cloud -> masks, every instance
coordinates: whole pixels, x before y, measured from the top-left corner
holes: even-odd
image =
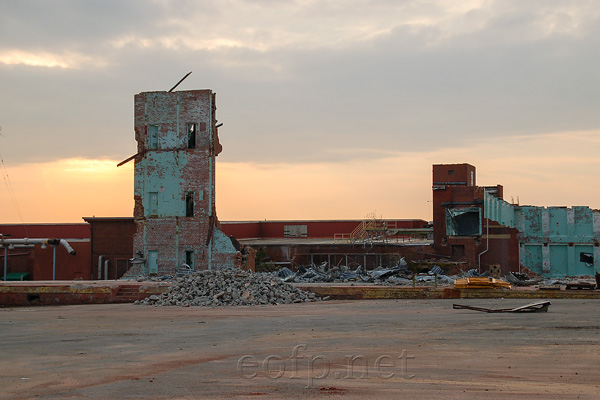
[[[225,148],[221,161],[318,162],[343,162],[357,158],[357,149],[366,148],[374,159],[384,157],[387,151],[420,152],[465,145],[482,137],[502,137],[595,129],[600,125],[595,99],[600,86],[598,65],[599,11],[593,2],[568,4],[549,1],[350,1],[227,1],[80,2],[76,1],[47,2],[27,1],[5,3],[0,20],[0,76],[4,96],[0,97],[0,123],[5,129],[3,153],[15,163],[76,157],[124,159],[135,151],[132,128],[132,94],[149,90],[168,90],[186,71],[195,71],[178,89],[213,88],[217,93],[218,119],[226,123],[220,132]]]
[[[107,65],[104,59],[94,59],[83,54],[68,52],[61,54],[54,54],[43,51],[29,52],[16,49],[13,50],[9,49],[4,51],[0,50],[0,63],[8,65],[22,65],[34,67],[39,67],[69,69],[78,69],[84,67],[88,67],[101,68]]]

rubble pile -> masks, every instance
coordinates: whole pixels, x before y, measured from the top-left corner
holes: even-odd
[[[437,282],[440,284],[454,284],[454,278],[446,276],[438,265],[434,265],[428,273],[416,275],[410,271],[405,260],[402,258],[398,264],[390,268],[378,267],[372,270],[365,271],[362,266],[358,266],[354,271],[346,266],[336,266],[329,269],[326,262],[320,265],[304,266],[299,266],[296,272],[292,272],[289,268],[285,267],[272,274],[285,282],[305,283],[330,282],[334,283],[349,282],[358,282],[391,285],[412,285],[414,280],[415,284],[424,284]]]
[[[510,272],[505,278],[507,281],[513,285],[520,286],[531,286],[539,284],[544,279],[540,278],[530,278],[527,274],[514,272]],[[547,280],[552,286],[555,283],[549,280]]]
[[[171,287],[161,295],[153,295],[141,301],[136,301],[135,304],[141,304],[161,306],[210,306],[214,307],[223,306],[258,305],[275,304],[284,304],[317,301],[322,299],[313,293],[301,290],[269,274],[263,273],[254,273],[237,270],[213,270],[196,272],[175,279]]]

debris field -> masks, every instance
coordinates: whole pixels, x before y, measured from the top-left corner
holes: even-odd
[[[161,295],[153,295],[143,300],[134,303],[161,306],[210,306],[214,307],[223,306],[234,306],[251,305],[284,304],[319,301],[320,297],[314,293],[305,291],[295,287],[268,273],[254,273],[233,269],[226,270],[207,270],[193,273],[175,279],[171,287]]]

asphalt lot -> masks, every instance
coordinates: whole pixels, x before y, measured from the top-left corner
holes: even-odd
[[[50,307],[0,308],[0,398],[88,398],[217,399],[342,398],[346,399],[387,398],[459,399],[468,398],[499,399],[597,399],[600,395],[600,300],[553,300],[548,313],[520,314],[491,314],[452,309],[452,303],[503,308],[527,304],[529,300],[506,299],[482,300],[390,300],[344,301],[256,307],[192,308],[137,306],[130,304],[88,305]]]

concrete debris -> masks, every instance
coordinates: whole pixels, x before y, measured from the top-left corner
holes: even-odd
[[[386,278],[397,275],[401,273],[405,273],[409,271],[403,267],[399,267],[397,268],[377,268],[369,272],[368,274],[371,279],[375,281],[378,280],[383,280]]]
[[[434,265],[431,269],[429,273],[429,274],[433,275],[436,274],[438,275],[443,274],[443,270],[438,265]]]
[[[466,278],[473,277],[479,277],[486,276],[486,274],[478,273],[480,272],[476,269],[472,269],[468,271],[467,272],[465,275]]]
[[[284,304],[319,301],[322,299],[314,293],[298,289],[267,273],[255,273],[232,269],[194,272],[175,279],[171,287],[161,295],[153,295],[141,301],[136,301],[135,304],[142,304],[160,306],[209,306],[213,307],[224,306],[258,305],[277,304]]]
[[[320,265],[298,266],[295,272],[286,267],[272,274],[285,282],[306,283],[363,283],[379,285],[413,286],[427,286],[436,285],[450,286],[455,284],[458,279],[458,286],[473,287],[475,281],[475,286],[488,287],[500,287],[508,288],[510,283],[515,286],[537,286],[544,289],[557,289],[568,284],[585,282],[584,277],[570,277],[559,280],[545,278],[528,273],[511,272],[504,278],[505,282],[499,279],[492,280],[488,271],[479,272],[478,269],[472,269],[457,275],[446,275],[444,269],[436,264],[420,273],[415,273],[413,268],[402,259],[397,265],[388,268],[378,267],[372,270],[365,270],[361,265],[353,270],[344,265],[329,267],[327,262]],[[467,280],[473,278],[472,283],[467,284]],[[489,282],[504,282],[494,285]]]
[[[415,281],[418,282],[435,283],[436,279],[436,277],[432,275],[415,275]]]
[[[356,282],[389,285],[402,285],[411,286],[415,283],[424,284],[428,284],[436,282],[437,275],[437,282],[441,284],[453,284],[456,277],[452,278],[444,275],[442,268],[436,265],[429,271],[427,275],[420,276],[416,276],[413,283],[413,272],[410,271],[405,260],[401,259],[396,266],[389,268],[378,267],[372,270],[366,271],[361,265],[352,271],[345,265],[328,268],[327,262],[320,265],[304,266],[298,266],[295,273],[286,266],[276,272],[272,273],[274,277],[278,277],[285,282],[306,283],[341,283]]]
[[[405,266],[401,266],[390,268],[385,268],[379,267],[367,272],[360,266],[354,270],[350,270],[347,266],[343,266],[327,268],[327,262],[318,266],[314,265],[310,266],[299,266],[296,272],[292,272],[289,268],[285,267],[273,274],[286,282],[306,283],[323,282],[332,282],[336,283],[345,282],[354,282],[381,283],[386,282],[392,278],[402,277],[408,279],[411,274]]]
[[[386,283],[394,285],[407,286],[411,286],[412,284],[412,280],[410,279],[398,276],[391,276],[393,277],[389,277],[386,281]]]
[[[516,286],[531,286],[539,284],[542,280],[541,278],[537,278],[531,279],[525,274],[513,272],[509,272],[509,273],[505,278],[508,282]]]

